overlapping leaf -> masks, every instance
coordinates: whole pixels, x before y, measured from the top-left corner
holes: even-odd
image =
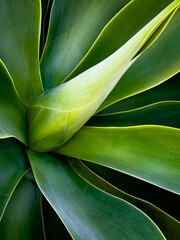
[[[28,154],[34,173],[37,182],[41,190],[64,223],[74,238],[79,240],[112,239],[142,239],[164,239],[163,235],[149,218],[136,208],[124,201],[107,194],[101,191],[89,184],[77,175],[65,160],[49,154],[40,154],[28,151]]]
[[[125,44],[113,54],[100,63],[81,74],[70,81],[55,88],[41,96],[33,103],[29,109],[29,142],[32,149],[43,152],[55,150],[58,147],[63,144],[71,138],[75,132],[79,130],[84,124],[95,112],[117,83],[119,79],[144,50],[153,43],[154,39],[161,33],[166,25],[173,15],[180,3],[180,0],[175,1],[166,8],[144,27]]]
[[[45,90],[49,89],[58,85],[76,66],[81,60],[89,49],[95,40],[102,29],[106,24],[123,6],[129,2],[129,0],[110,0],[92,0],[87,2],[86,0],[72,0],[68,1],[64,0],[55,0],[53,6],[51,17],[50,27],[46,46],[41,63],[41,72],[44,86]]]
[[[110,184],[103,179],[101,178],[93,172],[86,166],[80,161],[76,159],[69,158],[68,161],[69,163],[78,174],[87,181],[93,185],[100,189],[121,199],[123,199],[132,204],[140,209],[150,217],[157,225],[161,230],[165,236],[167,240],[175,240],[180,238],[180,223],[153,205],[147,202],[129,195]]]

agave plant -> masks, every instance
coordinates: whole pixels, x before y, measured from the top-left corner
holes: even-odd
[[[90,240],[136,240],[164,240],[180,240],[179,210],[178,205],[180,189],[180,83],[179,79],[180,63],[180,0],[74,0],[7,0],[1,0],[0,15],[0,142],[0,240],[63,239]]]

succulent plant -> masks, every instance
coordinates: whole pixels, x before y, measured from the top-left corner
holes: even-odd
[[[77,0],[7,0],[1,0],[0,15],[0,168],[0,240],[59,239],[96,240],[142,240],[175,240],[180,239],[179,211],[178,207],[180,188],[180,74],[180,0]]]

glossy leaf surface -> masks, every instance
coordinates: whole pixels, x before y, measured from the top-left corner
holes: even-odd
[[[85,124],[88,126],[98,126],[102,127],[106,126],[111,127],[124,127],[128,126],[145,125],[161,125],[173,127],[178,128],[180,128],[180,101],[168,101],[166,102],[161,102],[140,108],[134,110],[121,112],[117,113],[107,114],[105,114],[94,116]]]
[[[76,66],[81,60],[89,49],[99,34],[102,29],[106,24],[123,6],[129,2],[129,0],[110,0],[92,0],[87,2],[86,0],[72,0],[68,1],[64,0],[55,0],[53,6],[51,17],[50,27],[46,46],[41,63],[41,72],[44,86],[45,90],[50,89],[58,85]]]
[[[0,138],[14,137],[26,144],[27,143],[26,134],[25,113],[26,112],[25,108],[21,102],[16,92],[11,78],[5,66],[1,60],[0,61],[0,113],[1,111],[0,118]]]
[[[59,86],[39,97],[31,106],[28,113],[29,129],[29,141],[30,145],[33,150],[42,152],[51,151],[56,149],[70,139],[96,111],[100,105],[117,83],[119,79],[124,73],[138,57],[144,49],[146,49],[163,30],[167,23],[171,18],[174,12],[179,5],[180,1],[179,0],[173,2],[144,27],[117,51],[105,60],[76,77],[70,81]]]
[[[6,207],[9,200],[16,186],[20,180],[27,170],[28,168],[27,163],[26,154],[21,144],[20,144],[15,140],[11,138],[12,139],[6,139],[0,140],[0,219],[1,219]]]
[[[43,231],[41,218],[40,199],[41,194],[39,190],[36,185],[27,178],[23,178],[18,185],[8,205],[7,209],[1,222],[0,223],[0,239],[3,240],[44,240]]]
[[[100,164],[129,174],[176,193],[180,194],[180,181],[179,177],[180,173],[180,147],[179,143],[180,139],[180,130],[178,129],[159,126],[138,126],[134,127],[126,127],[122,128],[114,127],[105,128],[97,127],[84,127],[72,138],[64,145],[59,148],[56,152],[65,155],[78,158]]]
[[[65,160],[49,154],[40,154],[28,151],[28,153],[34,174],[37,182],[41,190],[62,220],[74,238],[79,240],[112,239],[139,239],[157,239],[159,240],[164,238],[157,228],[149,218],[136,208],[124,201],[107,194],[101,191],[89,184],[77,175]]]
[[[180,223],[153,205],[147,202],[132,196],[120,190],[107,182],[103,179],[101,178],[93,172],[79,160],[70,158],[68,161],[69,163],[78,174],[87,181],[96,187],[104,191],[121,199],[123,199],[137,207],[149,216],[157,225],[161,230],[165,236],[167,240],[175,240],[180,238]]]
[[[26,102],[26,104],[34,97],[35,97],[42,93],[42,87],[39,68],[39,49],[40,27],[40,0],[36,1],[28,0],[19,1],[13,0],[8,1],[6,0],[1,0],[0,14],[1,18],[0,25],[0,58],[2,59],[11,75],[15,84],[17,90],[22,100]]]

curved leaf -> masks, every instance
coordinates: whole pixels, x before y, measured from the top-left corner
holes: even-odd
[[[41,190],[45,196],[69,230],[74,239],[83,240],[88,240],[123,239],[140,239],[157,239],[159,240],[164,238],[154,223],[145,215],[139,210],[123,200],[116,198],[101,191],[89,184],[76,174],[66,161],[59,157],[48,154],[40,154],[28,151],[28,153],[34,174],[37,182]]]
[[[105,60],[76,77],[70,81],[61,85],[42,95],[34,102],[29,109],[28,115],[29,127],[29,143],[32,149],[36,151],[43,152],[51,151],[56,149],[70,139],[85,123],[95,112],[101,104],[117,83],[119,79],[124,73],[138,57],[144,49],[146,49],[162,31],[176,10],[180,3],[180,0],[176,0],[161,12],[118,50]]]
[[[168,80],[164,82],[157,86],[143,92],[127,98],[113,104],[99,112],[99,114],[103,114],[117,112],[130,110],[134,109],[148,105],[158,102],[163,101],[167,101],[172,100],[170,101],[180,100],[180,96],[179,91],[180,93],[180,74],[177,74]]]
[[[0,223],[0,239],[3,240],[33,240],[31,239],[38,240],[42,240],[44,239],[43,235],[43,231],[41,218],[40,197],[41,195],[39,190],[36,185],[33,184],[30,179],[23,178],[18,185],[8,205],[7,209],[1,222]]]
[[[11,77],[2,61],[0,59],[0,113],[0,138],[14,137],[26,144],[27,144],[26,128],[25,117],[26,110],[22,103],[21,102],[15,90]]]
[[[145,0],[147,1],[139,0],[132,1],[124,8],[108,23],[99,36],[91,48],[83,59],[70,75],[65,79],[68,80],[76,76],[105,59],[116,51],[122,46],[131,38],[142,28],[149,22],[164,9],[168,6],[167,5],[173,2],[173,0],[158,1],[154,0]],[[148,10],[151,9],[151,11]]]
[[[12,194],[18,183],[27,170],[28,169],[27,162],[27,156],[20,143],[19,143],[14,139],[2,139],[4,140],[0,140],[0,221],[2,217],[9,200],[10,199]]]
[[[180,71],[180,54],[179,56],[180,48],[180,33],[179,29],[180,15],[180,9],[177,11],[165,30],[153,45],[143,54],[139,58],[132,66],[124,75],[118,83],[115,88],[100,107],[98,111],[102,109],[115,102],[144,91],[157,85],[171,77],[173,75]]]
[[[177,220],[180,221],[180,213],[179,204],[180,196],[172,192],[168,191],[164,189],[142,180],[135,177],[108,167],[103,166],[101,165],[86,161],[82,162],[95,173],[102,178],[113,185],[114,186],[124,192],[130,195],[146,201],[154,205]]]
[[[42,93],[42,85],[40,76],[39,63],[39,49],[40,27],[40,0],[35,1],[29,0],[25,0],[21,1],[13,0],[8,1],[6,0],[1,0],[0,14],[1,18],[0,25],[0,57],[3,61],[7,67],[12,77],[15,84],[17,90],[22,100],[26,102],[26,104],[32,99]]]
[[[179,143],[180,139],[180,130],[177,129],[159,126],[138,126],[134,127],[126,127],[122,128],[114,127],[105,128],[97,127],[84,127],[65,144],[56,151],[57,153],[89,161],[113,168],[137,177],[151,183],[176,193],[180,194],[180,147]]]
[[[60,0],[62,1],[56,0],[54,2],[51,16],[50,27],[45,50],[42,58],[41,65],[41,72],[44,86],[45,90],[50,89],[58,85],[75,67],[79,63],[95,40],[102,29],[105,25],[123,6],[129,2],[129,0],[110,0],[92,0],[87,2],[86,0]]]
[[[110,184],[102,178],[101,178],[93,172],[79,160],[70,158],[72,159],[68,159],[68,162],[79,175],[91,184],[107,193],[111,194],[132,204],[137,207],[149,216],[157,225],[161,230],[167,240],[176,240],[180,238],[180,223],[159,209],[155,206],[147,202],[132,196],[122,191]]]
[[[180,101],[169,101],[165,102],[161,102],[140,108],[133,110],[116,113],[108,114],[103,114],[95,116],[92,117],[86,124],[87,126],[114,127],[124,127],[128,126],[145,125],[161,125],[173,127],[178,128],[180,128]]]

